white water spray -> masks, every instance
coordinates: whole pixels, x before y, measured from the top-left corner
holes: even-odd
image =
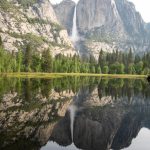
[[[78,36],[77,23],[77,12],[76,5],[74,11],[73,23],[72,32],[71,39],[73,43],[77,42],[79,38]]]

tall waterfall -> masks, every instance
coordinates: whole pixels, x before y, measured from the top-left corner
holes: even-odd
[[[74,43],[78,41],[79,37],[78,36],[77,23],[77,10],[75,5],[74,13],[73,22],[72,32],[71,39],[73,43],[74,41]]]

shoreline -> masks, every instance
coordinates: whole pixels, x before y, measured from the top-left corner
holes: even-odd
[[[147,75],[140,75],[124,74],[100,74],[84,73],[42,73],[40,72],[36,73],[30,72],[32,73],[23,72],[19,73],[16,72],[12,73],[0,73],[0,77],[20,78],[57,78],[68,77],[66,76],[70,77],[74,77],[72,76],[77,77],[103,77],[118,78],[147,78]]]

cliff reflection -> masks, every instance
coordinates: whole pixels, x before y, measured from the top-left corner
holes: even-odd
[[[32,79],[14,80],[0,80],[1,84],[0,89],[0,149],[10,150],[13,149],[17,150],[24,149],[39,149],[49,142],[53,141],[60,145],[65,147],[74,145],[79,149],[95,150],[122,149],[131,145],[132,141],[138,134],[142,127],[150,128],[150,88],[146,80],[122,79],[108,79],[86,78],[83,80],[80,78],[65,78],[67,79],[39,80]],[[48,149],[51,149],[50,144]]]
[[[74,117],[73,141],[71,137],[70,125],[71,121],[70,119],[72,104],[70,109],[67,112],[65,116],[55,127],[50,138],[50,141],[55,141],[60,145],[65,146],[69,145],[73,142],[77,148],[82,149],[92,150],[96,150],[121,149],[125,148],[131,145],[132,141],[138,134],[141,128],[145,127],[150,128],[150,121],[149,117],[150,113],[150,98],[148,90],[141,87],[145,86],[143,82],[139,80],[134,81],[130,80],[117,79],[115,80],[113,79],[109,84],[108,80],[103,80],[99,83],[98,88],[83,88],[80,92],[77,98],[74,103],[75,107],[77,107],[76,111],[76,115]],[[90,102],[91,106],[86,104],[92,99],[98,101],[95,106],[92,106],[92,101]],[[60,137],[59,133],[63,133],[60,139],[57,137]],[[135,87],[135,84],[139,86],[139,87]]]
[[[119,107],[121,108],[115,107],[108,106],[101,108],[102,107],[94,108],[86,108],[78,111],[74,119],[73,137],[73,141],[72,141],[71,135],[70,124],[70,115],[69,111],[68,111],[63,119],[56,124],[58,125],[55,126],[51,136],[49,140],[57,142],[60,145],[65,146],[69,145],[73,142],[76,145],[77,148],[82,149],[88,149],[95,150],[102,149],[100,150],[115,149],[122,149],[129,146],[134,138],[137,136],[141,128],[150,126],[149,114],[150,115],[149,107],[138,107],[136,108],[132,107],[128,108],[124,107]]]

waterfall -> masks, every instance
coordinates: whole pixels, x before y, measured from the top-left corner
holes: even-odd
[[[77,10],[75,5],[73,20],[73,24],[72,31],[71,39],[73,43],[77,42],[79,37],[78,36],[77,23]]]

